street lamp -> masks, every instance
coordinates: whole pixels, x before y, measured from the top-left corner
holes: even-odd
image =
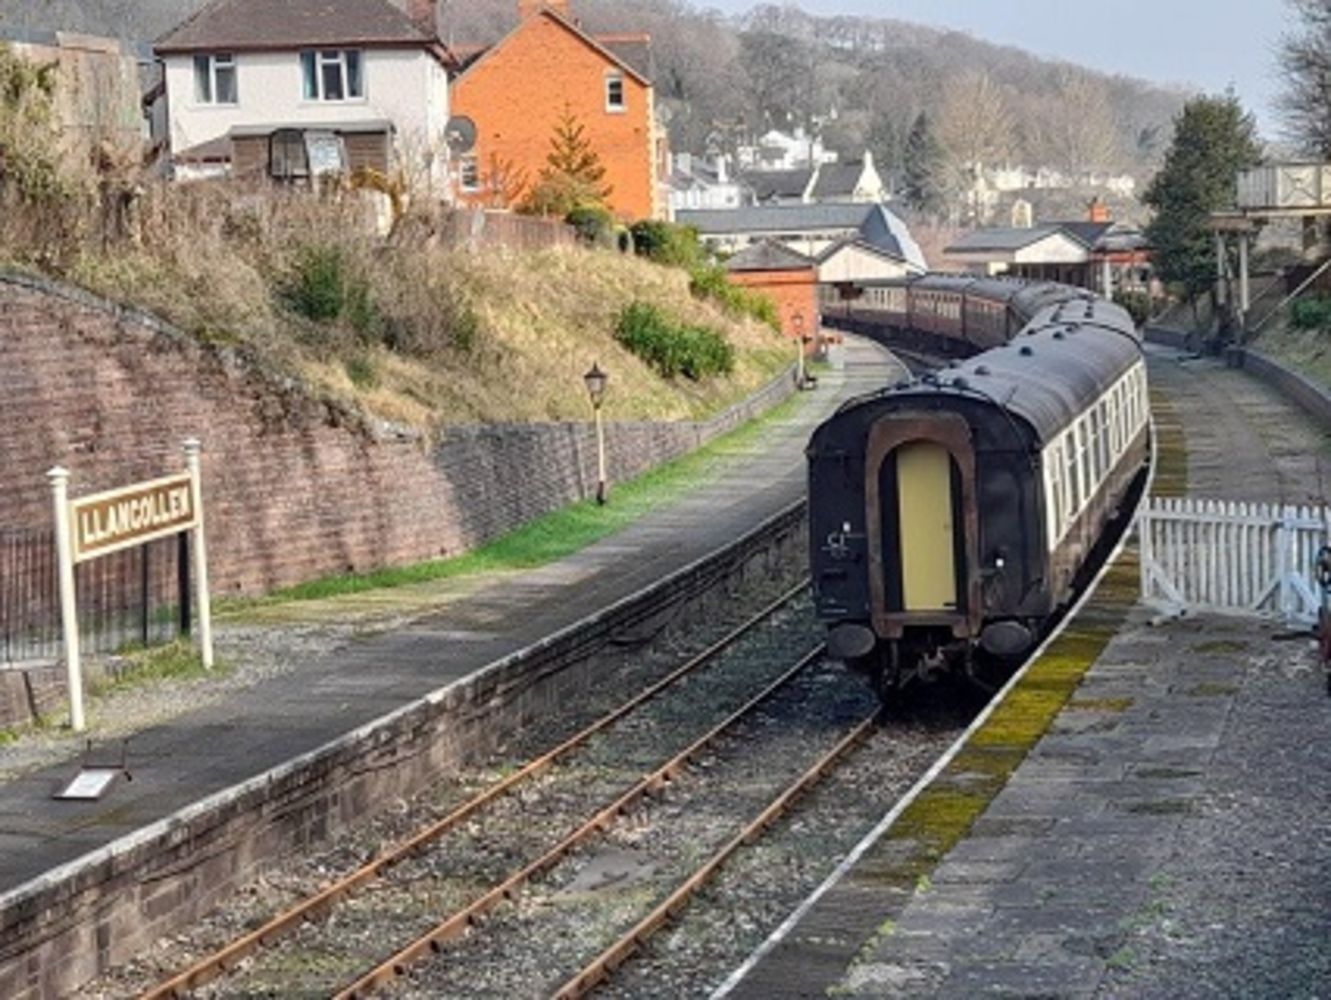
[[[608,376],[598,368],[596,362],[583,376],[594,411],[598,459],[598,482],[596,500],[597,505],[604,505],[607,501],[606,453],[601,408],[607,386]]]
[[[796,383],[797,389],[804,390],[806,381],[803,327],[804,319],[801,311],[796,311],[792,316],[792,322],[797,348],[797,368]]]

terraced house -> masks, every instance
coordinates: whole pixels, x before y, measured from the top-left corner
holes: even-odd
[[[519,22],[516,28],[492,47],[452,45],[460,66],[451,86],[451,112],[475,123],[475,144],[459,157],[455,178],[457,201],[503,208],[520,200],[545,165],[558,122],[571,113],[605,169],[609,208],[624,220],[663,216],[666,204],[664,183],[669,170],[664,131],[655,120],[650,41],[647,35],[590,35],[571,16],[567,0],[519,0]]]
[[[214,0],[157,42],[155,50],[163,65],[170,166],[177,178],[266,176],[279,180],[299,180],[325,172],[349,172],[365,166],[384,171],[403,169],[445,195],[449,168],[444,137],[448,114],[447,54],[437,38],[433,0],[410,0],[405,11],[384,0]]]

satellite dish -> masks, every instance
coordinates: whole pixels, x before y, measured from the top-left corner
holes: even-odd
[[[451,116],[448,121],[445,130],[445,139],[450,152],[456,155],[467,153],[474,147],[477,133],[475,124],[469,117],[461,115]]]

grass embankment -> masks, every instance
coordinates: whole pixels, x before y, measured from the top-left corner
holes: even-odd
[[[442,424],[586,419],[590,413],[581,375],[595,362],[610,373],[609,420],[678,420],[708,416],[752,392],[790,362],[785,344],[772,328],[703,290],[691,290],[688,270],[598,248],[463,251],[444,246],[435,216],[408,217],[387,239],[375,234],[362,194],[327,198],[270,188],[251,192],[233,185],[153,186],[138,200],[132,235],[109,243],[92,237],[43,248],[32,244],[34,229],[15,216],[0,220],[0,261],[52,273],[116,300],[156,313],[203,342],[235,346],[305,386],[311,393],[350,404],[368,415],[428,431]],[[734,351],[734,366],[724,375],[665,378],[615,339],[616,320],[633,304],[650,305],[682,328],[715,330]]]
[[[1331,329],[1298,329],[1286,320],[1278,319],[1250,345],[1258,351],[1269,356],[1326,388],[1331,388]]]
[[[731,461],[747,453],[767,425],[786,417],[799,402],[798,396],[790,398],[759,419],[738,427],[695,451],[622,484],[612,484],[609,503],[601,507],[590,501],[577,503],[537,519],[487,545],[459,556],[359,574],[344,574],[320,578],[255,599],[235,599],[222,602],[218,612],[227,614],[294,601],[308,601],[456,578],[478,573],[527,569],[545,565],[580,550],[630,524],[653,509],[708,481]]]

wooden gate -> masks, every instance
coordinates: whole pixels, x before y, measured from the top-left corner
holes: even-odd
[[[1147,605],[1167,610],[1194,610],[1214,613],[1279,617],[1291,625],[1315,625],[1322,596],[1315,570],[1318,551],[1331,540],[1331,514],[1326,507],[1263,504],[1175,498],[1151,498],[1138,520],[1142,599]]]

